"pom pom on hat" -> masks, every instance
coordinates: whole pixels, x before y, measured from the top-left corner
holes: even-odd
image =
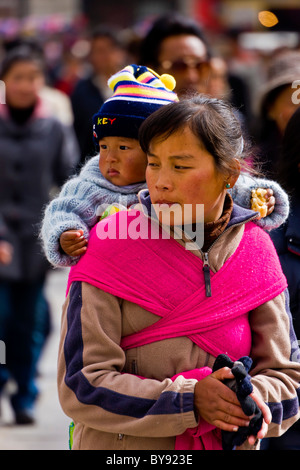
[[[160,76],[160,80],[163,82],[167,89],[172,90],[170,91],[174,90],[174,89],[176,85],[176,81],[174,77],[172,75],[168,74],[164,74]]]
[[[98,113],[93,116],[93,133],[95,144],[98,150],[99,139],[108,136],[120,136],[130,138],[138,139],[138,134],[139,128],[143,121],[151,114],[162,106],[179,100],[173,90],[176,85],[175,79],[171,75],[165,74],[161,76],[149,68],[143,66],[133,65],[129,65],[108,79],[108,85],[114,92],[111,98],[105,101]]]

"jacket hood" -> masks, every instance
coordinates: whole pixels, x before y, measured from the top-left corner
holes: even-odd
[[[300,237],[299,233],[300,213],[300,198],[297,198],[292,205],[291,210],[290,216],[287,222],[286,233],[285,232],[288,250],[297,255],[300,256]]]
[[[230,220],[228,224],[228,227],[235,225],[246,223],[259,215],[259,213],[242,207],[237,205],[238,204],[233,203],[233,208]],[[138,197],[140,202],[148,213],[146,215],[150,217],[153,216],[154,211],[152,209],[152,203],[150,198],[149,189],[144,189],[139,192]]]

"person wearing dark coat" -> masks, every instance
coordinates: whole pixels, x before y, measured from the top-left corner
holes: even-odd
[[[282,150],[282,142],[286,127],[291,117],[300,105],[297,88],[294,87],[300,75],[300,51],[294,50],[286,50],[274,55],[268,65],[266,73],[267,77],[266,81],[259,91],[259,96],[257,105],[258,111],[257,128],[254,132],[257,145],[257,163],[259,163],[260,170],[267,178],[276,179],[278,172],[279,161]]]
[[[125,64],[125,55],[124,48],[119,40],[116,32],[101,26],[95,29],[91,34],[90,43],[90,54],[89,56],[91,69],[88,75],[80,80],[76,85],[71,95],[71,101],[74,118],[74,128],[79,144],[81,156],[80,164],[82,164],[90,157],[95,155],[95,150],[92,131],[93,123],[92,119],[107,98],[110,96],[111,92],[107,84],[107,80]]]
[[[0,397],[8,380],[13,380],[16,385],[16,392],[10,400],[17,424],[28,424],[34,421],[34,405],[39,392],[35,382],[38,361],[45,341],[45,329],[49,316],[48,307],[44,294],[44,284],[49,265],[42,252],[39,236],[39,230],[43,209],[50,199],[50,193],[53,187],[61,185],[72,174],[79,159],[79,151],[73,129],[66,127],[56,119],[46,114],[38,94],[42,81],[42,65],[39,57],[28,46],[20,46],[9,51],[2,63],[0,78],[5,85],[5,103],[0,105],[0,211],[5,229],[5,239],[12,249],[11,262],[0,264],[0,338],[6,345],[6,364],[0,366]]]
[[[287,279],[290,299],[290,310],[292,315],[294,328],[298,343],[300,342],[300,233],[299,229],[300,225],[300,138],[299,134],[300,120],[300,107],[292,116],[288,122],[283,138],[283,148],[278,167],[277,179],[290,196],[290,212],[287,221],[279,228],[270,232],[270,234],[280,259],[283,271]],[[264,450],[300,450],[300,421],[297,421],[284,435],[278,438],[267,439],[262,445]]]

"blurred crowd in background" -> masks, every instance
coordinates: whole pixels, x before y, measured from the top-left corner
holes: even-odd
[[[42,97],[46,100],[49,107],[64,124],[73,125],[80,148],[81,158],[85,159],[94,150],[88,129],[91,123],[91,116],[111,93],[106,84],[108,78],[126,64],[146,62],[160,73],[168,72],[174,75],[177,81],[177,91],[183,79],[183,92],[192,90],[208,93],[216,97],[228,99],[239,109],[243,116],[251,137],[260,138],[262,130],[266,123],[266,105],[262,106],[265,85],[270,86],[268,78],[276,79],[277,74],[284,74],[282,68],[274,71],[272,67],[275,58],[283,52],[300,50],[299,32],[272,30],[273,20],[271,12],[257,12],[257,24],[254,30],[245,29],[239,24],[230,28],[216,29],[213,20],[218,23],[218,18],[211,18],[212,12],[207,10],[208,18],[204,27],[196,18],[190,18],[200,30],[191,33],[205,42],[207,53],[201,56],[201,52],[196,45],[194,51],[177,49],[177,54],[167,52],[167,60],[180,59],[189,57],[209,61],[209,69],[205,86],[199,86],[199,77],[192,77],[193,71],[200,67],[198,63],[186,65],[187,70],[177,70],[184,65],[176,63],[166,69],[162,65],[162,60],[159,54],[163,36],[174,35],[168,22],[175,10],[171,9],[161,16],[162,20],[150,38],[148,34],[158,16],[151,15],[125,27],[115,24],[112,17],[107,24],[80,14],[70,20],[66,20],[60,15],[41,17],[30,16],[22,19],[12,18],[0,19],[0,57],[4,58],[8,51],[22,43],[30,44],[43,62],[43,70],[45,85],[40,91]],[[290,73],[294,83],[298,76],[297,64],[287,65],[294,68]],[[174,26],[174,34],[181,34],[179,30]],[[203,77],[204,65],[198,74]],[[266,13],[265,17],[260,17],[260,13]],[[85,93],[85,100],[80,98]],[[178,15],[184,17],[179,10]],[[284,80],[279,76],[278,81]],[[300,13],[298,13],[300,27]],[[181,29],[191,27],[187,25]]]
[[[71,21],[65,21],[57,15],[41,19],[0,18],[0,79],[6,84],[5,97],[0,106],[0,331],[0,339],[5,338],[8,346],[17,342],[14,373],[20,383],[31,384],[31,389],[14,397],[12,403],[18,423],[33,422],[33,417],[21,411],[30,408],[30,399],[34,400],[38,392],[33,385],[35,368],[50,329],[51,317],[43,291],[48,267],[40,251],[38,229],[44,208],[53,193],[95,153],[92,134],[92,117],[112,92],[107,85],[108,78],[124,66],[133,63],[149,66],[159,74],[168,73],[174,76],[179,97],[189,93],[203,93],[230,101],[236,107],[245,131],[254,149],[252,156],[259,162],[263,175],[278,181],[290,195],[293,209],[292,213],[300,224],[299,155],[294,149],[300,148],[296,122],[289,129],[289,136],[285,137],[286,129],[291,118],[298,119],[300,103],[300,32],[271,31],[274,17],[269,11],[262,17],[257,10],[257,31],[242,30],[237,26],[222,32],[204,26],[197,20],[170,9],[162,15],[145,17],[137,24],[129,24],[125,27],[79,15]],[[299,256],[300,236],[291,232],[288,236],[296,245],[296,263],[295,274],[297,281],[292,288],[292,311],[298,336],[300,320],[299,295]],[[16,353],[21,350],[16,330],[18,324],[23,343],[28,342],[36,319],[29,313],[34,309],[41,320],[35,326],[35,349],[25,354],[26,346],[22,349],[21,359]],[[13,333],[3,330],[4,320],[14,311]],[[0,393],[9,377],[2,367],[0,373]],[[26,309],[28,331],[26,337],[23,327]],[[29,354],[33,362],[30,370],[25,370]],[[40,116],[47,117],[46,125],[41,123]],[[285,159],[281,156],[284,147]]]

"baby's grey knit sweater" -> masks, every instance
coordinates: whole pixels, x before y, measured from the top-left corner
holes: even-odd
[[[71,266],[77,263],[79,257],[70,257],[63,252],[59,242],[60,236],[64,231],[74,229],[83,229],[84,237],[88,240],[90,230],[96,223],[100,215],[108,205],[116,203],[126,207],[138,203],[137,195],[140,190],[146,188],[146,183],[136,184],[128,186],[115,186],[103,177],[99,169],[99,154],[89,160],[82,169],[79,175],[71,178],[64,184],[58,197],[50,202],[45,211],[40,234],[45,254],[50,263],[56,267]],[[273,189],[276,203],[272,214],[255,222],[267,231],[279,227],[286,219],[289,212],[289,203],[288,196],[276,182],[242,174],[233,188],[229,191],[235,203],[243,207],[250,209],[251,190],[259,187]]]

